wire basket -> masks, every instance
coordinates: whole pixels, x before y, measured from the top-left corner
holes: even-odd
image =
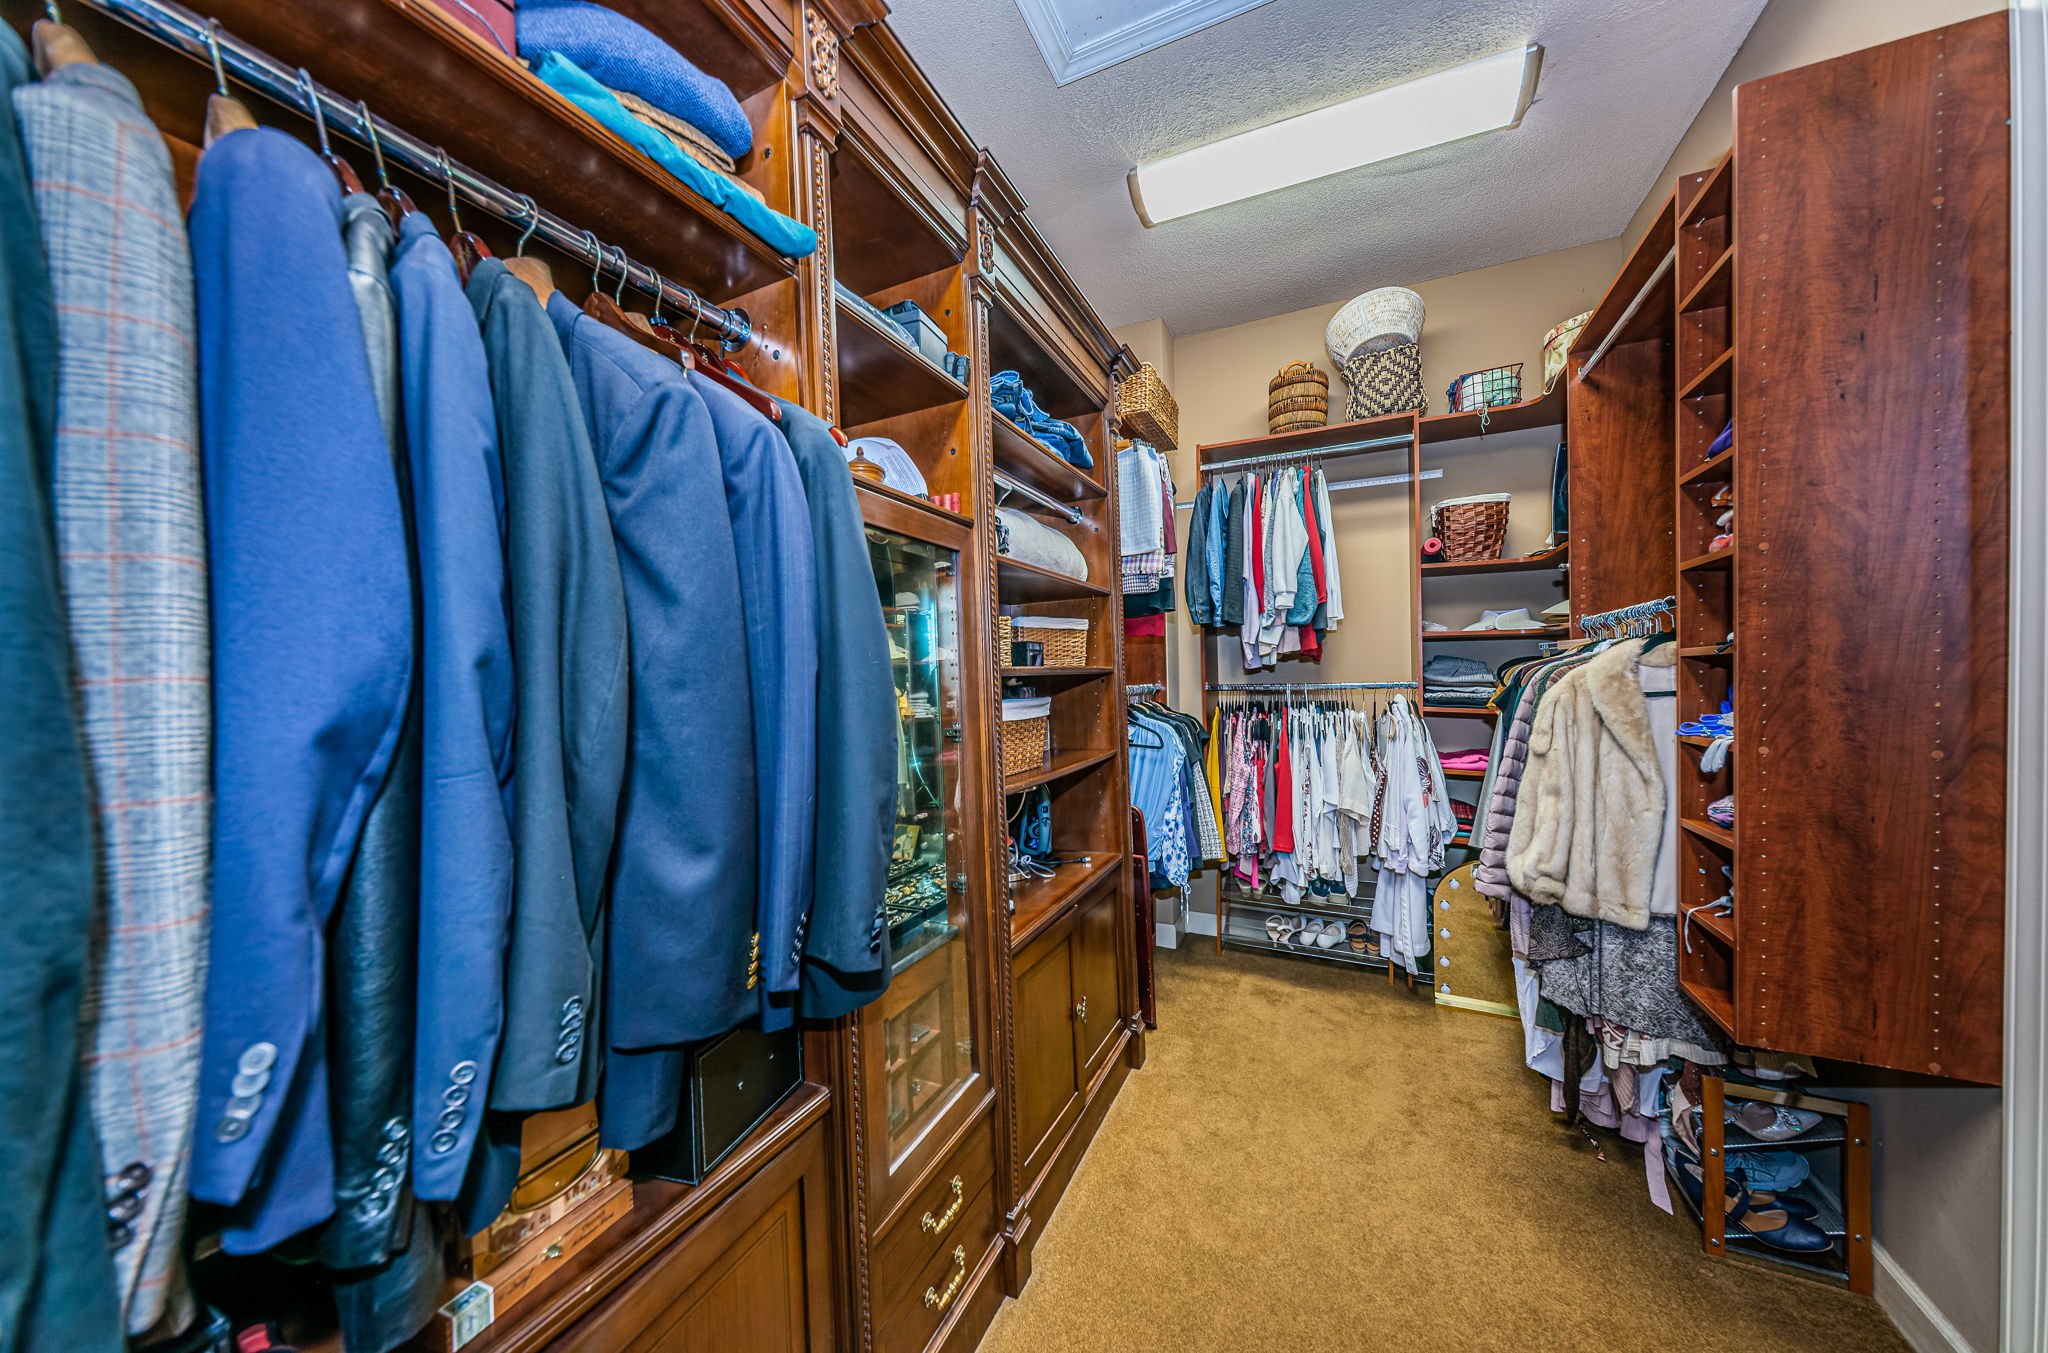
[[[1431,506],[1431,534],[1443,543],[1441,562],[1453,563],[1499,558],[1504,545],[1509,515],[1509,494],[1491,494],[1444,501]]]
[[[1453,413],[1466,412],[1515,404],[1521,401],[1521,362],[1460,375],[1447,388],[1447,411]]]

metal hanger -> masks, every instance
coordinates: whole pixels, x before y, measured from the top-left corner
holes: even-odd
[[[526,211],[526,220],[513,257],[504,261],[505,269],[530,287],[544,306],[557,289],[551,267],[543,260],[525,255],[525,248],[539,226],[540,214],[533,197],[522,193],[518,196]]]
[[[211,19],[208,24],[207,47],[216,78],[216,92],[209,97],[204,125],[203,144],[209,148],[222,137],[235,131],[255,129],[258,125],[248,106],[231,93],[227,82],[219,42],[219,19]]]
[[[376,132],[375,123],[364,101],[357,100],[356,109],[372,154],[380,186],[376,195],[395,229],[403,218],[417,210],[409,195],[390,181],[381,143]]]
[[[439,167],[447,193],[449,210],[453,232],[448,240],[448,246],[455,259],[460,274],[465,283],[478,263],[494,256],[488,244],[480,237],[464,228],[461,221],[455,181],[446,148],[436,147]]]
[[[320,156],[334,174],[344,194],[358,194],[364,191],[363,185],[352,167],[332,150],[328,129],[321,103],[309,74],[303,66],[295,70],[299,88],[315,127]]]

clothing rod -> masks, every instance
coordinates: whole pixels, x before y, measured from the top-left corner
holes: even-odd
[[[1017,494],[1059,515],[1071,524],[1080,524],[1084,519],[1081,513],[1069,506],[1059,502],[1029,485],[1017,480],[1004,472],[998,471],[993,475],[996,485],[1000,491]]]
[[[1639,620],[1674,612],[1676,607],[1676,596],[1672,595],[1663,598],[1614,609],[1579,618],[1578,623],[1582,632],[1596,628],[1603,628],[1635,620]]]
[[[1396,436],[1364,440],[1296,452],[1267,454],[1230,460],[1200,467],[1200,474],[1211,474],[1263,464],[1288,462],[1297,463],[1366,451],[1409,445],[1414,438],[1409,433]]]
[[[727,352],[744,349],[752,335],[750,316],[742,308],[716,306],[599,241],[593,251],[594,236],[538,206],[528,210],[531,200],[449,158],[439,149],[371,114],[372,132],[365,132],[357,105],[311,80],[302,81],[292,68],[170,0],[75,0],[124,22],[208,65],[216,42],[223,69],[238,82],[280,104],[309,114],[308,87],[330,134],[342,136],[437,183],[452,186],[464,200],[524,230],[531,224],[534,236],[574,258],[615,274],[623,267],[626,282],[715,332]]]
[[[1589,375],[1612,346],[1622,330],[1675,262],[1675,246],[1667,254],[1584,365],[1577,374],[1582,380]]]
[[[1133,683],[1125,685],[1125,693],[1127,698],[1140,695],[1162,692],[1164,688],[1161,683]]]
[[[1409,483],[1415,476],[1398,474],[1357,479],[1324,484],[1329,493],[1368,487],[1375,487]],[[1421,471],[1419,478],[1425,480],[1442,478],[1443,472],[1440,468]],[[1192,508],[1193,500],[1175,502],[1174,506],[1178,511]]]
[[[1211,692],[1281,692],[1327,690],[1411,689],[1418,688],[1418,682],[1311,683],[1210,683],[1205,688]]]

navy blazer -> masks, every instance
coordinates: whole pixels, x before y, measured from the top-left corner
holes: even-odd
[[[830,658],[820,666],[815,694],[817,751],[815,837],[828,853],[829,866],[817,870],[805,943],[800,1013],[809,1018],[832,1019],[865,1005],[887,988],[889,955],[883,912],[897,801],[898,707],[887,632],[858,498],[842,452],[824,421],[793,403],[778,401],[784,414],[779,424],[802,479],[817,567],[817,652]]]
[[[202,442],[210,561],[216,730],[212,940],[191,1193],[238,1209],[222,1240],[231,1253],[257,1252],[324,1219],[334,1207],[323,1010],[323,931],[357,847],[366,812],[383,784],[405,712],[413,629],[406,534],[389,448],[380,424],[340,235],[340,196],[332,175],[312,152],[276,129],[231,132],[202,156],[190,219],[198,313]]]
[[[760,892],[755,924],[759,936],[758,977],[764,1029],[779,1029],[791,1023],[790,1004],[770,997],[798,991],[814,868],[818,665],[816,564],[803,485],[787,443],[771,422],[735,395],[705,379],[690,381],[710,411],[718,445],[727,507],[738,552],[740,588],[747,633],[748,674],[755,709],[754,746],[759,779]]]
[[[416,1035],[411,1092],[412,1176],[419,1197],[447,1201],[459,1195],[479,1119],[467,1106],[487,1103],[503,1017],[506,944],[512,904],[511,790],[514,680],[506,573],[503,474],[484,343],[452,258],[426,214],[405,216],[391,278],[397,297],[403,413],[412,483],[412,515],[423,583],[421,614],[422,782]]]
[[[585,315],[558,292],[547,307],[574,378],[599,465],[627,595],[633,673],[632,742],[609,914],[606,1026],[611,1050],[599,1109],[605,1144],[631,1150],[672,1129],[681,1097],[680,1059],[668,1052],[635,1055],[721,1034],[750,1015],[756,841],[754,708],[744,674],[747,648],[734,534],[724,514],[718,450],[710,414],[679,366]]]

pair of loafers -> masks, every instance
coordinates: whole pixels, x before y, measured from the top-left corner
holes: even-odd
[[[1791,1197],[1751,1191],[1730,1174],[1723,1174],[1724,1197],[1722,1201],[1727,1226],[1778,1250],[1796,1253],[1818,1253],[1833,1249],[1833,1239],[1813,1223],[1818,1212],[1809,1204]],[[1704,1169],[1698,1157],[1672,1144],[1680,1184],[1696,1207],[1704,1211]]]

